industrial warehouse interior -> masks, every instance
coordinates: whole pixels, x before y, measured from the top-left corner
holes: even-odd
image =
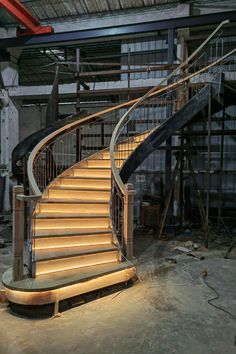
[[[165,354],[232,354],[236,352],[236,40],[236,0],[0,0],[0,354]]]

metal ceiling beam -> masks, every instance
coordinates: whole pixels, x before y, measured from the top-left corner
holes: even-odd
[[[80,42],[109,39],[138,34],[143,33],[150,33],[164,30],[207,25],[219,23],[227,19],[236,23],[236,11],[228,11],[224,12],[203,15],[197,16],[193,16],[157,21],[110,27],[77,31],[56,33],[49,35],[30,36],[22,38],[9,38],[0,40],[0,48],[23,47],[43,47],[62,46],[76,44]]]
[[[50,26],[41,26],[40,23],[30,12],[19,0],[0,0],[0,6],[4,7],[11,15],[17,19],[17,21],[21,23],[28,30],[22,31],[17,31],[17,35],[27,35],[44,34],[48,34],[53,32],[53,28]]]

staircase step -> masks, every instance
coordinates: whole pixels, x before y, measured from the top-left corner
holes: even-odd
[[[39,249],[50,249],[58,247],[59,248],[74,247],[81,246],[98,245],[111,244],[113,239],[113,236],[111,232],[108,232],[99,234],[98,233],[83,235],[79,235],[77,234],[68,236],[62,235],[56,236],[58,235],[53,235],[41,237],[35,237],[34,242],[34,247],[36,250]]]
[[[141,134],[134,136],[131,138],[134,142],[142,142],[144,140],[150,135],[151,131],[152,130],[148,131],[145,133],[145,132]]]
[[[59,186],[69,187],[88,188],[97,189],[110,190],[111,186],[111,179],[109,178],[105,178],[101,179],[97,178],[83,178],[75,176],[66,177],[65,175],[65,177],[61,177],[58,181]]]
[[[81,189],[75,188],[60,187],[58,186],[59,187],[54,187],[48,188],[46,192],[47,194],[46,196],[50,199],[55,199],[57,198],[62,199],[75,200],[76,199],[88,201],[104,200],[109,201],[110,197],[110,191],[102,190]]]
[[[92,168],[78,167],[74,167],[72,171],[72,175],[80,177],[94,177],[92,178],[102,177],[111,178],[111,169],[109,168]]]
[[[48,203],[46,204],[52,203],[50,204],[56,203],[59,205],[60,203],[73,204],[77,204],[86,205],[86,204],[90,205],[95,204],[95,205],[104,204],[108,204],[108,201],[106,200],[98,200],[96,201],[92,200],[86,201],[88,200],[81,200],[77,199],[73,200],[65,198],[63,199],[54,198],[56,199],[51,198],[49,199],[44,197],[41,201],[43,203]]]
[[[134,142],[130,143],[126,142],[127,143],[120,143],[115,146],[115,150],[116,152],[121,151],[128,151],[132,152],[140,143],[141,142]]]
[[[95,216],[90,217],[86,216],[81,217],[66,217],[68,216],[62,217],[63,216],[53,218],[49,216],[46,218],[42,218],[36,217],[35,220],[34,224],[35,230],[45,230],[58,229],[62,230],[66,227],[67,229],[90,228],[109,228],[110,222],[110,220],[108,216],[104,217],[105,216]]]
[[[8,296],[10,301],[26,305],[40,305],[54,302],[63,300],[70,297],[79,295],[119,283],[126,282],[135,276],[135,267],[128,262],[122,262],[116,261],[105,264],[100,264],[93,266],[87,266],[82,268],[79,272],[72,269],[46,274],[39,275],[35,278],[30,279],[26,278],[20,281],[14,282],[12,279],[12,268],[6,271],[3,276],[3,282],[8,292]]]
[[[116,159],[123,159],[121,160],[127,159],[130,154],[130,153],[131,152],[123,150],[125,151],[114,152],[116,153],[114,154]],[[110,154],[109,150],[105,151],[101,153],[103,159],[110,159]]]
[[[68,187],[68,188],[72,187],[81,188],[81,189],[86,188],[96,189],[100,190],[101,189],[106,190],[110,190],[111,188],[111,180],[109,179],[105,179],[101,180],[93,178],[88,178],[84,179],[77,177],[73,176],[73,178],[69,177],[63,177],[59,179],[58,178],[57,185],[58,185],[62,187]]]
[[[47,274],[51,272],[56,272],[71,269],[77,269],[89,266],[93,266],[99,264],[114,262],[119,260],[119,249],[115,246],[107,245],[103,245],[103,247],[85,246],[87,247],[75,247],[73,251],[67,251],[65,247],[64,251],[60,249],[56,251],[48,250],[42,250],[44,252],[36,251],[36,277],[40,274]]]
[[[95,254],[103,252],[107,252],[117,250],[117,247],[111,243],[104,245],[93,245],[83,246],[67,247],[63,248],[45,249],[40,249],[36,250],[35,254],[35,258],[37,262],[45,261],[47,260],[51,261],[57,259],[67,258],[77,256],[81,256]]]
[[[61,213],[55,212],[49,213],[45,212],[43,213],[39,213],[35,214],[35,218],[38,219],[63,219],[67,218],[76,219],[87,219],[102,218],[106,218],[110,215],[107,213],[103,214],[91,213],[89,215],[82,213],[77,213],[73,212],[69,213]]]
[[[111,166],[111,164],[110,159],[98,159],[100,158],[94,159],[90,158],[85,162],[87,163],[87,167],[90,168],[110,168]]]
[[[110,159],[90,159],[88,160],[87,161],[87,168],[95,168],[93,167],[100,168],[105,168],[103,167],[111,168],[111,163]],[[124,160],[122,159],[116,159],[116,162],[117,166],[121,166]]]
[[[46,237],[51,237],[74,236],[72,237],[77,236],[96,235],[101,235],[109,233],[111,233],[111,229],[109,228],[95,228],[97,229],[91,228],[86,228],[68,229],[66,226],[64,229],[42,230],[35,230],[35,237],[43,238]]]
[[[111,181],[111,177],[95,177],[97,178],[91,177],[78,176],[68,175],[68,176],[66,175],[61,177],[61,178],[76,179],[80,180],[80,179],[84,180],[83,179],[87,181],[88,180],[104,181]]]
[[[85,215],[92,214],[92,213],[99,214],[106,214],[108,215],[110,207],[108,202],[102,203],[85,203],[87,202],[81,203],[68,203],[68,202],[64,200],[64,202],[58,202],[57,200],[53,200],[54,202],[50,200],[45,202],[40,202],[37,206],[37,210],[35,210],[39,213],[45,213],[50,214],[55,212],[59,214],[59,216],[64,213],[73,213]]]

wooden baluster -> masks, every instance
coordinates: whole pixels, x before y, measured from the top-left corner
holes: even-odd
[[[13,280],[16,281],[23,279],[23,268],[24,266],[23,261],[24,239],[24,201],[17,199],[18,194],[24,195],[24,190],[23,186],[13,186]]]
[[[123,225],[123,231],[124,247],[125,255],[128,259],[132,259],[133,255],[133,210],[134,196],[136,193],[131,183],[127,183],[129,184],[126,184],[126,193],[124,196],[124,204]]]

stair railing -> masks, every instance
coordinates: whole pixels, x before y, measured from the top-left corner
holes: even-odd
[[[30,202],[29,206],[28,219],[24,221],[27,223],[28,236],[27,240],[28,250],[28,270],[30,277],[35,277],[35,215],[39,201],[43,199],[47,188],[51,182],[66,170],[74,165],[81,160],[97,152],[101,151],[109,146],[110,139],[110,135],[109,131],[112,131],[123,114],[124,108],[132,105],[135,100],[124,103],[87,116],[65,126],[52,133],[40,141],[32,151],[28,159],[27,167],[30,195],[25,197],[26,201]],[[110,127],[108,133],[104,129],[104,123]]]
[[[132,205],[125,208],[125,201],[129,200],[133,203],[132,197],[135,193],[134,189],[131,184],[125,184],[120,175],[125,160],[142,141],[143,137],[141,133],[150,134],[150,132],[167,119],[187,102],[191,96],[195,95],[201,89],[205,83],[212,82],[219,79],[219,72],[223,72],[225,62],[236,52],[234,50],[222,56],[223,52],[223,41],[221,37],[213,38],[218,31],[214,31],[214,35],[210,36],[210,40],[205,42],[182,64],[165,79],[160,83],[163,84],[172,81],[172,83],[162,88],[156,87],[152,89],[129,108],[118,123],[113,132],[110,144],[110,151],[112,175],[112,193],[111,200],[112,220],[113,226],[121,245],[125,257],[132,259],[133,253],[132,247],[133,241],[133,212]],[[126,157],[121,155],[120,147],[126,143]],[[132,136],[139,134],[138,140]],[[199,54],[197,58],[195,54]]]
[[[35,225],[35,211],[38,203],[43,197],[46,187],[58,176],[64,171],[81,159],[85,158],[92,154],[109,146],[110,140],[109,134],[104,134],[103,126],[106,121],[109,124],[112,130],[119,122],[124,123],[124,111],[135,104],[141,105],[144,99],[160,92],[156,91],[156,87],[143,97],[129,101],[93,114],[65,126],[50,134],[39,142],[32,151],[28,158],[27,167],[27,171],[30,191],[29,195],[19,194],[16,198],[28,203],[28,218],[23,221],[27,225],[28,235],[27,244],[28,272],[31,277],[35,277],[35,271],[34,267],[35,261],[34,251],[35,247],[34,241]],[[208,43],[227,21],[223,21],[207,40],[203,43],[202,48]],[[171,77],[180,73],[180,70],[184,70],[190,60],[180,65],[174,72]],[[131,198],[122,198],[122,210],[132,202]],[[113,185],[117,182],[123,196],[122,186],[116,178],[113,178]],[[130,223],[127,219],[126,226],[127,232],[131,232]],[[112,157],[113,171],[113,176],[115,172],[114,162],[114,153]],[[188,59],[192,58],[196,55],[195,51]],[[130,189],[126,187],[125,189],[126,193]],[[113,142],[116,135],[113,134]],[[133,214],[130,210],[129,215]],[[123,218],[122,222],[124,226]]]

